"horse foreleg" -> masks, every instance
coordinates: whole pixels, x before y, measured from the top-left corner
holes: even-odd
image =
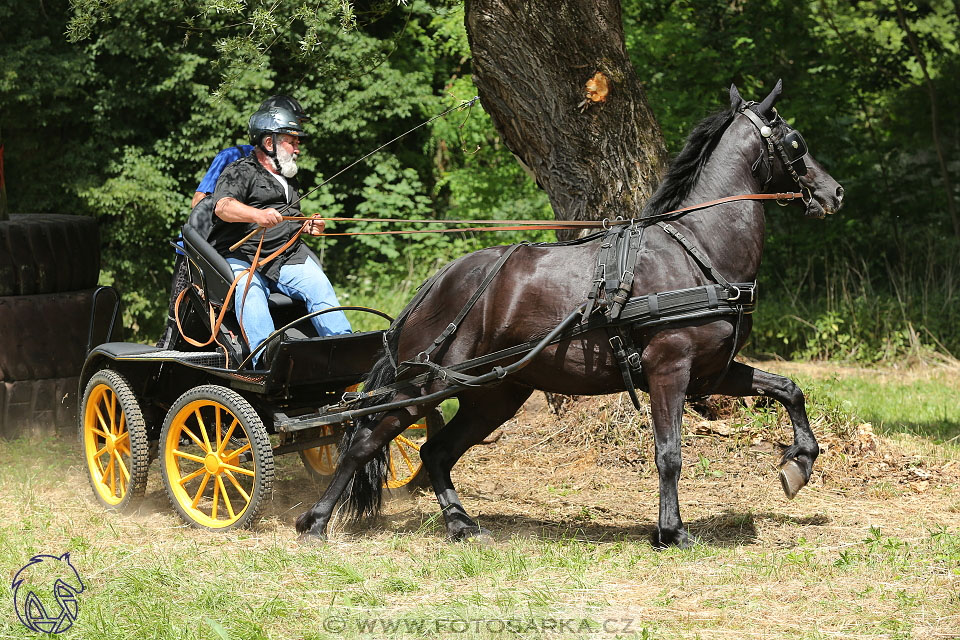
[[[655,441],[655,457],[659,478],[659,514],[656,547],[675,546],[686,548],[692,546],[693,541],[685,529],[680,514],[678,495],[678,482],[682,466],[681,445],[681,426],[685,396],[690,377],[689,362],[679,361],[652,368],[648,373],[648,380]]]
[[[482,528],[466,512],[453,486],[450,473],[452,468],[467,450],[480,442],[504,422],[512,417],[533,391],[529,388],[505,383],[493,388],[471,389],[458,394],[460,406],[456,416],[436,435],[432,435],[421,448],[420,454],[428,473],[445,521],[448,536],[454,541],[478,536],[489,535],[489,531]]]
[[[333,512],[354,475],[381,449],[420,417],[425,411],[415,405],[390,412],[373,425],[365,427],[358,427],[351,444],[338,463],[336,470],[321,499],[311,508],[299,516],[296,522],[296,529],[304,540],[306,536],[313,536],[322,539],[326,539],[326,529]]]
[[[734,396],[747,396],[766,395],[781,403],[785,408],[792,422],[795,442],[785,450],[781,459],[779,474],[783,490],[788,498],[792,499],[802,487],[807,484],[811,475],[814,462],[819,454],[819,446],[808,420],[803,392],[793,381],[785,377],[767,372],[739,363],[734,363],[724,379],[715,391],[720,394]]]

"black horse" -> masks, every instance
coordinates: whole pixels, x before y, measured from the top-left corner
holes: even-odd
[[[685,320],[652,327],[632,326],[627,330],[640,355],[643,375],[636,385],[650,393],[660,493],[657,545],[689,546],[692,542],[682,522],[678,501],[678,481],[681,468],[681,420],[686,396],[714,393],[735,396],[766,395],[784,404],[794,427],[794,443],[784,451],[779,478],[789,499],[807,483],[820,449],[807,420],[803,393],[791,380],[732,361],[751,331],[750,315]],[[729,195],[794,191],[800,186],[807,215],[819,218],[840,208],[844,189],[807,153],[802,137],[782,120],[773,107],[781,92],[781,82],[761,103],[746,103],[732,85],[730,108],[707,118],[695,128],[658,189],[645,208],[643,218]],[[466,513],[452,484],[450,471],[463,454],[511,417],[535,390],[576,395],[607,394],[625,390],[626,385],[607,332],[598,328],[548,346],[524,368],[492,385],[458,388],[459,410],[447,426],[427,441],[420,452],[453,540],[486,534]],[[547,244],[518,247],[447,341],[430,358],[441,366],[454,364],[544,336],[589,297],[599,249],[600,239],[577,244]],[[712,273],[672,236],[654,224],[646,228],[635,265],[631,296],[696,287],[714,282],[708,273],[721,274],[730,282],[755,282],[764,246],[764,206],[758,201],[740,200],[686,213],[669,223],[712,261]],[[395,436],[438,404],[436,398],[360,419],[346,435],[338,468],[320,501],[296,520],[299,533],[323,537],[334,508],[348,489],[347,505],[356,517],[378,514],[384,470],[383,447]],[[371,371],[365,388],[380,388],[397,380],[397,363],[413,360],[428,348],[475,292],[507,247],[492,247],[465,256],[450,264],[425,285],[390,329],[388,350]],[[450,386],[436,378],[416,387],[397,390],[375,402],[414,400]],[[401,367],[401,378],[411,378],[424,369]]]

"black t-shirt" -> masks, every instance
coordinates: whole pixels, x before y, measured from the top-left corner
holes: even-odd
[[[297,200],[299,192],[298,182],[293,178],[286,179],[288,185],[286,194],[278,180],[261,165],[254,154],[230,164],[219,177],[211,199],[214,207],[222,198],[231,197],[244,204],[260,209],[274,208],[279,210],[290,202],[296,202],[283,215],[295,216],[301,214]],[[210,242],[218,252],[227,257],[252,262],[261,236],[259,232],[233,252],[229,248],[252,231],[262,229],[255,223],[225,222],[214,214],[214,226],[210,236]],[[295,221],[285,221],[266,230],[261,252],[261,259],[268,256],[288,241],[303,224]],[[307,260],[309,248],[299,239],[295,244],[267,265],[262,274],[276,281],[280,266],[286,264],[302,264]]]

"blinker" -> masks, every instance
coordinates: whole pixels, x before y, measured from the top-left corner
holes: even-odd
[[[807,154],[807,146],[801,134],[795,130],[790,129],[784,137],[782,143],[785,154],[790,164],[794,166],[795,170],[801,175],[806,174],[806,167],[803,161],[803,157]]]

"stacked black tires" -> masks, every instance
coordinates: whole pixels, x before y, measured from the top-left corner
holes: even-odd
[[[98,225],[94,218],[60,214],[12,214],[9,220],[0,220],[0,436],[10,438],[33,433],[71,432],[75,429],[79,376],[86,354],[93,294],[99,277],[100,251]]]

